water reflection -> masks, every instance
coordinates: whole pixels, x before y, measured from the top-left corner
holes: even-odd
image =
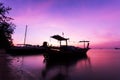
[[[120,62],[119,64],[120,58],[120,50],[110,49],[93,49],[88,52],[88,56],[90,57],[92,69],[92,73],[91,73],[92,75],[90,76],[92,76],[94,80],[96,79],[97,80],[120,80],[120,75],[119,77],[120,71],[119,67],[120,69]]]
[[[74,76],[76,76],[79,72],[86,70],[86,69],[83,70],[83,68],[89,67],[88,65],[90,64],[90,60],[86,54],[84,57],[80,58],[74,58],[67,60],[61,61],[57,61],[45,60],[43,56],[41,55],[24,56],[10,56],[10,55],[6,57],[9,58],[9,61],[5,61],[9,64],[5,65],[7,68],[5,69],[10,71],[4,74],[7,74],[4,76],[10,76],[11,78],[11,79],[9,78],[11,80],[74,80]],[[8,78],[8,77],[5,79],[3,80],[8,80]],[[81,71],[80,70],[81,67]]]
[[[13,58],[10,63],[11,64],[10,67],[12,69],[11,73],[12,71],[12,75],[13,73],[17,79],[15,80],[37,80],[41,79],[41,75],[40,77],[42,69],[44,68],[45,64],[43,64],[43,58],[44,60],[43,56],[39,55],[35,55],[37,56],[33,55],[31,56],[16,56],[11,58]]]
[[[56,60],[45,60],[46,65],[44,70],[42,72],[43,80],[70,80],[71,77],[72,79],[72,76],[77,74],[78,73],[74,72],[74,74],[71,74],[71,72],[76,71],[78,71],[80,68],[85,67],[89,67],[90,63],[90,60],[86,54],[85,56],[84,56],[80,58],[73,58],[68,60],[68,59],[63,61],[62,59],[62,61],[58,60],[60,61]]]
[[[12,75],[12,69],[10,68],[11,58],[9,55],[5,54],[5,52],[4,51],[0,51],[0,80],[16,80],[15,76],[14,75],[13,73]]]
[[[74,58],[67,60],[62,61],[60,60],[54,60],[56,61],[50,60],[45,60],[43,56],[42,55],[18,56],[12,56],[8,55],[3,52],[2,54],[0,51],[0,80],[120,80],[120,75],[119,77],[120,71],[120,62],[119,64],[120,58],[120,50],[109,50],[111,49],[103,50],[98,50],[90,49],[92,50],[88,51],[87,55],[81,58]]]

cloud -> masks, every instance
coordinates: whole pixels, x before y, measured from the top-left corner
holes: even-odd
[[[28,42],[39,42],[37,41],[47,39],[46,36],[49,36],[56,33],[58,34],[62,34],[60,33],[63,32],[67,35],[65,36],[70,36],[71,38],[76,40],[85,39],[90,40],[94,43],[100,43],[108,41],[108,38],[110,41],[119,40],[120,40],[118,37],[120,34],[119,29],[120,31],[120,25],[119,20],[120,22],[120,15],[119,17],[120,11],[120,1],[118,0],[12,0],[14,1],[8,0],[1,0],[5,2],[5,4],[10,6],[14,9],[10,12],[10,15],[16,20],[12,21],[17,25],[17,29],[15,31],[15,39],[17,39],[17,35],[22,36],[22,33],[24,33],[24,28],[26,24],[27,24],[32,31],[30,31],[30,35],[35,39]],[[36,36],[40,36],[39,38]],[[44,37],[43,35],[44,33]]]

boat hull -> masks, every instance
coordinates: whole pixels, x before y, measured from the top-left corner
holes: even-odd
[[[67,59],[76,58],[80,58],[86,56],[86,54],[89,49],[85,48],[86,49],[81,49],[77,51],[59,51],[53,50],[49,50],[45,53],[44,54],[45,59],[53,59],[57,60],[58,59]]]
[[[11,47],[13,48],[6,49],[6,53],[13,55],[26,55],[37,54],[41,54],[46,51],[45,50],[45,49],[41,47],[36,48],[35,46],[35,48],[33,47],[29,48],[31,47]]]

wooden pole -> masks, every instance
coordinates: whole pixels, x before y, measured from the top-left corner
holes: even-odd
[[[61,46],[61,39],[60,41],[60,48]]]
[[[66,47],[68,44],[66,39],[66,41]]]

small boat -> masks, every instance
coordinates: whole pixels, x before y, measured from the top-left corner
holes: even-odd
[[[80,57],[78,58],[85,56],[87,52],[90,48],[89,47],[89,41],[81,41],[79,42],[84,42],[84,48],[81,48],[73,46],[68,46],[68,44],[67,40],[69,40],[69,38],[65,38],[60,36],[61,35],[55,35],[50,37],[53,38],[59,41],[60,43],[60,47],[47,47],[47,46],[46,44],[47,49],[46,47],[46,52],[44,53],[44,57],[47,59],[55,59],[55,60],[59,59],[63,59],[63,58],[67,59],[75,57],[77,58]],[[66,45],[61,45],[61,41],[66,41]],[[85,43],[87,42],[87,47],[85,47]]]
[[[13,55],[29,55],[34,54],[32,55],[37,54],[42,54],[45,50],[45,48],[41,46],[37,45],[34,45],[26,44],[27,28],[27,25],[25,29],[24,43],[25,44],[18,44],[17,46],[13,46],[7,49],[6,48],[6,53]]]
[[[31,55],[34,54],[32,55],[37,54],[42,54],[45,50],[45,48],[41,46],[13,46],[13,47],[6,49],[6,53],[13,55]]]
[[[120,48],[114,48],[116,49],[120,49]]]

